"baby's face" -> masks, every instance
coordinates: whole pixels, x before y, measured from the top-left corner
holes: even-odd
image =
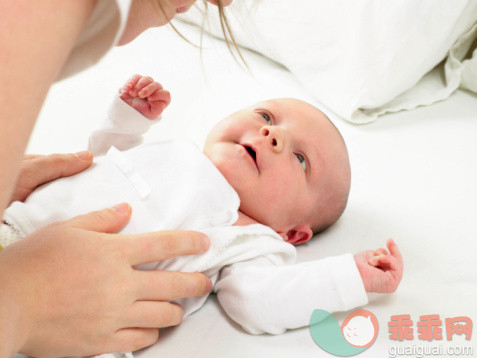
[[[336,150],[343,150],[338,143],[337,133],[323,113],[307,103],[294,99],[275,99],[260,103],[232,114],[217,124],[209,134],[205,144],[204,151],[238,194],[241,200],[240,211],[263,224],[269,226],[284,237],[287,241],[295,244],[308,240],[312,235],[312,229],[316,206],[325,185],[336,164]]]

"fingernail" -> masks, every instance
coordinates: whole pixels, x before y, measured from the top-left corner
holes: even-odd
[[[203,252],[209,251],[208,250],[210,246],[210,241],[208,237],[204,236],[202,238],[202,244]]]
[[[368,263],[373,266],[375,266],[377,264],[377,260],[373,258],[372,258],[368,260]]]
[[[131,209],[130,205],[126,203],[121,203],[111,208],[112,210],[121,215],[125,215],[129,213]]]
[[[92,153],[88,151],[82,151],[74,154],[79,159],[83,161],[90,161],[92,156]]]
[[[145,92],[144,91],[140,91],[138,94],[139,96],[143,96]]]

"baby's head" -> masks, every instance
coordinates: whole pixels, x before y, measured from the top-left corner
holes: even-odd
[[[350,167],[346,146],[340,133],[324,113],[308,103],[295,99],[275,99],[262,102],[234,113],[221,121],[210,131],[205,144],[204,151],[238,194],[241,200],[240,211],[255,220],[274,229],[289,243],[298,244],[309,240],[313,234],[325,229],[334,223],[341,215],[347,203],[350,184]]]

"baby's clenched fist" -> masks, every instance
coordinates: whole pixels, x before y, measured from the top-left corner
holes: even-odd
[[[134,75],[129,79],[119,91],[122,100],[147,118],[153,120],[159,117],[166,107],[170,104],[171,98],[169,92],[163,89],[162,85],[154,81],[151,77],[138,75]]]
[[[396,290],[402,278],[403,272],[403,260],[400,252],[397,246],[392,239],[387,239],[387,245],[389,252],[383,248],[381,248],[375,251],[369,250],[353,255],[362,279],[366,291],[369,292],[392,293]]]

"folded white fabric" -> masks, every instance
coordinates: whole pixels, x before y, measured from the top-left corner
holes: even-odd
[[[287,67],[316,99],[345,119],[357,123],[366,123],[374,120],[380,114],[432,103],[448,97],[462,82],[466,89],[476,90],[477,59],[462,65],[477,37],[477,32],[471,29],[477,20],[477,0],[399,0],[294,0],[241,0],[233,3],[227,10],[229,22],[238,44],[258,52]],[[209,21],[205,29],[215,36],[223,37],[217,13],[212,7],[209,11]],[[181,16],[181,20],[198,25],[202,24],[201,4],[197,8]],[[447,57],[451,47],[454,53]],[[465,35],[466,41],[459,40]]]

